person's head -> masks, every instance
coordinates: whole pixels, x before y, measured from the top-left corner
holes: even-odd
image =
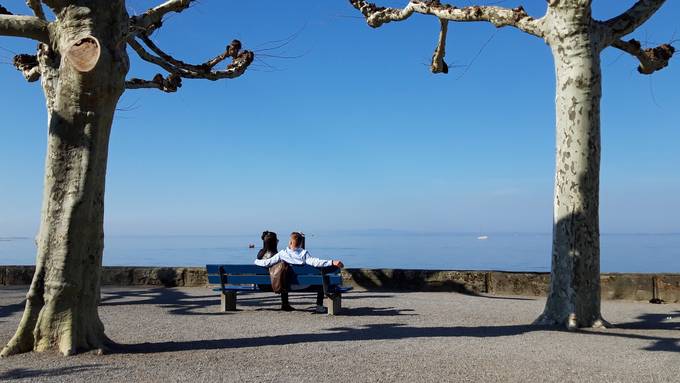
[[[304,237],[301,233],[297,232],[292,232],[290,236],[289,245],[290,248],[293,249],[299,248],[303,246],[304,242]]]
[[[276,252],[278,243],[276,232],[264,231],[261,237],[263,241],[263,248],[266,250]]]

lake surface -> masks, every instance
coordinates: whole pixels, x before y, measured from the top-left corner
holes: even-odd
[[[383,234],[327,234],[307,235],[307,248],[313,255],[322,258],[342,259],[346,267],[480,270],[531,271],[550,271],[551,234],[418,234],[387,233]],[[105,244],[104,265],[113,266],[203,266],[208,263],[251,263],[262,243],[258,235],[235,235],[231,236],[107,236]],[[603,272],[680,272],[680,234],[603,234],[601,238],[601,268]],[[35,263],[35,246],[32,238],[0,238],[0,265],[30,265]],[[255,249],[247,248],[250,243],[257,245]],[[279,249],[285,245],[282,239]],[[486,240],[477,238],[486,235]]]

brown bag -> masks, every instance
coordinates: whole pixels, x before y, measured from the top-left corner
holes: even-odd
[[[271,280],[272,290],[276,293],[281,293],[287,291],[288,281],[288,277],[290,266],[286,262],[282,261],[277,263],[269,268],[269,272]]]

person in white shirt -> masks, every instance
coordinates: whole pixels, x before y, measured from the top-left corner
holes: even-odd
[[[324,271],[331,271],[327,269],[341,268],[345,266],[340,260],[325,260],[314,257],[306,250],[302,246],[304,239],[303,234],[294,231],[290,236],[289,244],[287,248],[280,251],[273,256],[267,259],[257,259],[253,262],[258,266],[269,267],[281,262],[285,262],[291,265],[302,265],[306,264],[318,268],[324,268]],[[281,309],[285,311],[291,311],[296,310],[288,303],[288,292],[281,292],[282,305]],[[325,312],[323,305],[323,291],[317,292],[316,312]]]

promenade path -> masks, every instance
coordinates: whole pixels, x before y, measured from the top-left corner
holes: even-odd
[[[101,382],[172,382],[176,381],[279,382],[655,382],[680,382],[680,304],[659,305],[626,301],[603,301],[603,312],[606,319],[618,325],[615,329],[582,331],[574,333],[529,325],[543,308],[544,299],[522,297],[474,296],[451,293],[353,292],[343,298],[344,315],[332,317],[310,313],[315,294],[291,295],[291,302],[299,311],[289,313],[277,311],[278,297],[270,293],[247,294],[239,298],[239,312],[218,313],[218,295],[204,288],[104,288],[100,312],[109,336],[121,344],[118,352],[103,356],[87,353],[67,358],[54,353],[31,353],[0,359],[0,381]],[[0,342],[7,342],[17,325],[23,308],[25,288],[0,287]]]

